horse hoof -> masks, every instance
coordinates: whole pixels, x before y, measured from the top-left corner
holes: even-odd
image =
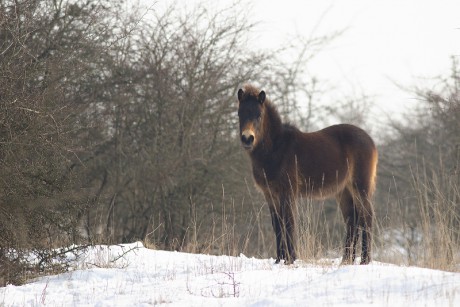
[[[295,260],[295,258],[291,259],[286,259],[284,263],[285,265],[289,265],[294,264]]]
[[[353,263],[354,262],[350,259],[342,259],[341,263],[340,264],[341,266],[346,265],[352,265]]]
[[[275,264],[279,264],[280,263],[280,259],[278,257],[275,262]]]

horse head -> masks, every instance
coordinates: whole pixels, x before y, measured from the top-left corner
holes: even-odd
[[[261,142],[263,135],[264,104],[266,96],[264,91],[256,92],[252,89],[246,89],[246,93],[243,89],[239,89],[238,94],[239,105],[238,109],[238,113],[240,128],[240,139],[244,149],[251,151]]]

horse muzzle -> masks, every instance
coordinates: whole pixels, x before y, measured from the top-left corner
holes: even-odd
[[[253,148],[255,139],[254,133],[250,130],[244,130],[241,134],[241,142],[245,150],[250,150]]]

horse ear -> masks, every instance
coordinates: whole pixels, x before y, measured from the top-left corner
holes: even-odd
[[[263,104],[265,100],[266,96],[265,92],[263,91],[261,91],[258,96],[258,100],[260,104]]]
[[[244,91],[241,89],[239,89],[238,94],[238,99],[241,103],[242,97],[243,99]]]

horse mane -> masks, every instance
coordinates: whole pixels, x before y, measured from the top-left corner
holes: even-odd
[[[260,90],[254,86],[250,84],[245,84],[244,86],[243,84],[244,96],[244,97],[249,96],[251,96],[257,98],[260,92]]]

